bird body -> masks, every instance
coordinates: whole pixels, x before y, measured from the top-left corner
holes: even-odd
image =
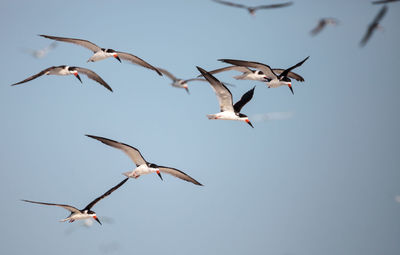
[[[142,175],[153,173],[155,173],[160,174],[160,173],[159,169],[152,167],[151,167],[147,164],[143,164],[137,167],[133,170],[128,172],[122,173],[126,176],[130,178],[134,178],[136,179],[140,177]]]

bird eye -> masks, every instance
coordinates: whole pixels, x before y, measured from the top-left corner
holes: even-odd
[[[262,71],[258,71],[258,74],[263,75],[264,73]]]

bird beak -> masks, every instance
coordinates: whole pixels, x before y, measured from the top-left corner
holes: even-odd
[[[78,73],[76,73],[78,72],[74,73],[75,77],[82,83],[81,79]]]
[[[117,54],[112,55],[115,57],[113,58],[116,58],[121,64],[121,61]]]
[[[161,180],[163,180],[163,179],[159,170],[157,169],[156,173],[157,173]]]
[[[251,126],[253,128],[254,128],[252,124],[249,119],[246,119],[245,122]]]
[[[291,83],[289,83],[288,86],[294,96],[294,92],[293,89],[291,85]]]
[[[183,86],[187,93],[190,94],[188,87],[188,85],[186,84]]]
[[[102,224],[98,218],[97,216],[93,216],[94,220],[95,219],[101,226]]]

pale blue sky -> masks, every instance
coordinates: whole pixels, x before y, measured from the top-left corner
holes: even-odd
[[[382,23],[386,30],[376,32],[364,49],[357,46],[366,29],[381,7],[366,1],[295,1],[294,5],[277,10],[258,11],[254,18],[245,11],[204,0],[136,1],[0,1],[0,27],[2,49],[0,86],[0,200],[2,204],[0,230],[0,254],[69,254],[74,253],[103,254],[196,254],[351,255],[400,254],[400,204],[394,200],[400,193],[399,149],[400,143],[399,100],[400,86],[396,76],[400,66],[400,32],[400,3],[392,3]],[[217,78],[237,85],[231,89],[235,101],[256,84],[254,99],[241,111],[251,117],[258,114],[280,112],[293,114],[288,119],[254,122],[254,129],[241,122],[208,120],[205,115],[219,111],[215,94],[207,83],[190,83],[191,94],[169,86],[169,80],[141,67],[109,59],[94,63],[86,63],[92,52],[79,46],[62,43],[44,59],[35,59],[21,51],[26,48],[41,49],[52,42],[36,35],[43,34],[87,39],[101,46],[132,53],[183,78],[198,76],[197,65],[207,70],[226,66],[216,59],[233,58],[263,62],[273,67],[286,68],[309,56],[309,60],[296,70],[306,79],[303,83],[293,82],[295,96],[286,88],[269,89],[261,82],[233,80],[234,72],[219,74]],[[71,224],[57,222],[69,214],[66,210],[20,202],[24,199],[70,204],[81,208],[124,178],[121,173],[133,169],[133,164],[123,153],[84,136],[84,134],[99,135],[138,147],[148,161],[181,169],[206,186],[198,187],[166,175],[162,183],[156,175],[148,175],[128,182],[93,208],[97,215],[112,218],[113,224],[94,225],[90,228],[78,227],[68,235]],[[84,76],[82,85],[73,77],[46,76],[17,87],[8,86],[50,66],[63,64],[81,66],[95,70],[114,90],[113,94]],[[315,38],[308,34],[321,17],[336,17],[342,22],[336,27],[329,27]],[[245,0],[236,2],[258,5],[277,1]]]

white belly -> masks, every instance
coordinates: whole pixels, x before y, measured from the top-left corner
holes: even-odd
[[[72,73],[66,69],[56,69],[54,70],[50,70],[48,74],[51,75],[69,75]]]
[[[271,88],[276,88],[281,86],[288,85],[288,82],[282,81],[277,80],[279,79],[274,79],[269,82],[267,82],[267,86]]]
[[[210,119],[214,119],[231,120],[241,120],[241,118],[237,116],[234,112],[226,111],[222,112],[220,112],[216,114],[210,114],[206,116]]]
[[[179,80],[174,82],[171,84],[173,87],[181,88],[184,88],[184,85],[183,80]]]
[[[111,57],[113,57],[113,54],[112,53],[108,53],[101,51],[97,51],[99,52],[96,52],[93,56],[89,58],[88,62],[93,62],[105,59]]]

